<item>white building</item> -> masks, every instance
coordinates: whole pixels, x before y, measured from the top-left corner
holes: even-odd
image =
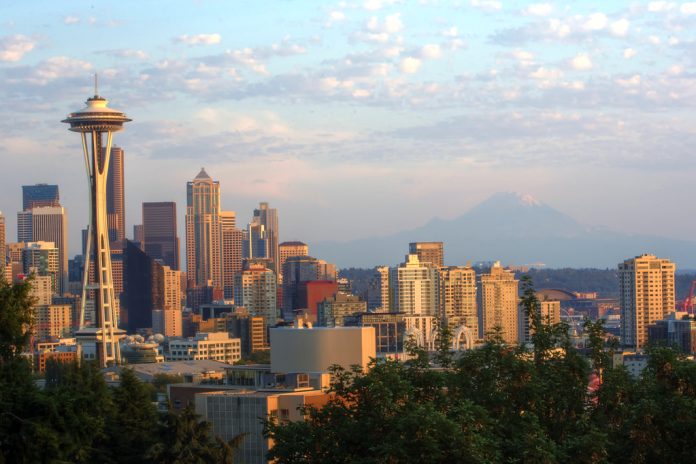
[[[406,255],[406,261],[398,267],[396,271],[397,275],[398,298],[398,311],[410,315],[436,316],[438,307],[438,290],[439,278],[437,268],[427,263],[421,263],[417,255],[413,254]]]
[[[213,333],[198,333],[193,337],[185,339],[176,339],[169,342],[168,350],[165,354],[166,361],[205,360],[212,360],[229,363],[233,363],[241,358],[241,340],[238,338],[230,338],[228,332],[217,332]]]

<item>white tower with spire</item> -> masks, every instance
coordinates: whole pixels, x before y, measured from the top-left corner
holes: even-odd
[[[98,95],[97,80],[95,75],[95,95],[87,100],[85,108],[72,113],[62,122],[70,124],[70,130],[81,133],[85,165],[89,184],[90,216],[83,283],[82,304],[80,315],[80,325],[75,337],[83,346],[84,357],[96,359],[102,367],[121,362],[119,340],[126,333],[119,329],[115,308],[115,295],[113,282],[109,241],[106,204],[106,191],[113,133],[122,130],[125,122],[131,121],[124,113],[108,107],[108,100]],[[84,314],[87,290],[94,290],[95,321],[98,326],[86,327]],[[92,249],[94,258],[94,284],[88,285],[89,266]]]

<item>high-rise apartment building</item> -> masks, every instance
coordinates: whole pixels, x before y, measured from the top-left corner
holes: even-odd
[[[298,256],[308,256],[308,245],[300,241],[287,241],[279,244],[279,263],[278,265],[280,274],[279,277],[279,282],[282,283],[283,279],[283,271],[285,262],[289,257]]]
[[[394,295],[395,285],[392,285],[391,279],[392,271],[388,266],[381,266],[376,268],[377,276],[376,284],[377,302],[374,303],[373,309],[379,312],[392,312],[394,305]]]
[[[6,224],[5,217],[0,210],[0,275],[2,275],[4,267],[6,263],[6,250],[5,246],[6,242]]]
[[[222,245],[221,254],[223,281],[223,292],[225,300],[232,300],[234,296],[235,277],[242,271],[242,246],[243,232],[236,228],[236,213],[232,211],[224,211],[220,213],[221,241]]]
[[[23,272],[28,275],[34,272],[41,276],[50,276],[52,281],[51,283],[52,291],[57,294],[59,286],[59,251],[52,242],[30,242],[25,244],[25,247],[22,252]]]
[[[470,267],[449,266],[440,268],[439,272],[440,280],[440,320],[448,324],[450,328],[454,330],[462,325],[470,329],[474,334],[478,334],[478,319],[476,291],[476,275],[474,270]]]
[[[124,152],[122,148],[114,146],[111,149],[111,155],[109,161],[109,170],[107,182],[106,204],[107,208],[107,219],[109,238],[111,242],[121,241],[125,239],[125,204],[124,181]]]
[[[444,253],[443,242],[413,242],[409,244],[409,253],[417,255],[420,262],[424,264],[429,263],[436,267],[444,267]]]
[[[173,309],[156,309],[152,311],[152,325],[153,333],[157,334],[161,334],[167,337],[182,337],[182,311]]]
[[[667,315],[675,310],[675,264],[667,259],[658,258],[653,255],[646,254],[626,260],[618,265],[621,314],[620,336],[622,345],[638,350],[643,348],[647,344],[648,326],[659,320],[665,319]]]
[[[161,260],[162,264],[168,266],[174,270],[180,270],[179,251],[179,239],[177,235],[177,227],[176,202],[144,202],[142,205],[142,218],[143,234],[141,247],[148,255],[154,259]]]
[[[36,207],[51,206],[60,206],[59,189],[57,185],[39,184],[31,185],[22,186],[22,195],[23,201],[22,210],[30,210]]]
[[[480,278],[479,301],[480,314],[479,325],[479,336],[483,338],[487,333],[491,332],[496,328],[500,329],[503,340],[507,343],[517,343],[519,334],[518,307],[518,291],[519,281],[515,279],[514,273],[503,268],[497,261],[488,274],[482,274]]]
[[[408,254],[406,260],[396,270],[397,296],[398,311],[407,315],[434,316],[437,314],[438,302],[438,271],[436,267],[429,263],[421,263],[417,254]]]
[[[277,304],[277,280],[274,272],[263,264],[251,261],[247,263],[242,271],[235,276],[234,296],[235,306],[244,306],[250,315],[255,316],[264,316],[267,325],[272,326],[276,325],[278,317]]]
[[[203,168],[193,181],[187,183],[186,243],[188,279],[198,286],[211,285],[222,289],[223,281],[221,260],[220,215],[220,186],[218,181],[213,181]]]
[[[541,295],[537,294],[537,298],[539,299],[539,312],[542,324],[551,325],[560,323],[561,304],[560,300],[546,300],[541,298]],[[519,323],[520,329],[519,339],[520,343],[531,343],[534,332],[531,326],[531,321],[529,315],[525,312],[524,308],[520,307],[519,317],[520,325]]]
[[[266,257],[270,259],[272,263],[272,269],[277,276],[281,268],[280,266],[279,243],[279,227],[277,209],[269,207],[268,202],[261,202],[258,209],[254,209],[254,220],[251,222],[256,222],[264,226],[267,242],[267,246]]]
[[[69,305],[50,305],[39,305],[34,308],[34,332],[37,342],[44,342],[56,339],[70,336],[72,325],[72,307]]]

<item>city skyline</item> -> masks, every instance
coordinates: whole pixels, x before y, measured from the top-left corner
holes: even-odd
[[[684,214],[679,200],[694,193],[690,180],[695,168],[689,156],[693,124],[688,109],[694,106],[691,45],[696,17],[693,3],[651,2],[640,6],[626,2],[572,4],[483,1],[424,5],[372,1],[318,6],[302,3],[267,9],[263,3],[240,6],[241,17],[229,5],[212,3],[178,4],[172,11],[197,21],[149,21],[153,29],[145,33],[131,3],[83,8],[90,4],[48,5],[38,18],[26,4],[5,6],[4,32],[0,37],[0,78],[8,125],[0,127],[0,156],[6,168],[0,176],[0,209],[8,218],[21,209],[15,188],[43,182],[61,186],[61,202],[71,214],[70,249],[79,250],[79,218],[86,217],[83,180],[72,169],[81,162],[58,123],[89,90],[92,73],[99,72],[104,92],[138,121],[118,143],[125,150],[126,231],[136,223],[142,201],[175,201],[183,218],[183,184],[201,164],[226,187],[222,201],[244,224],[259,201],[267,201],[283,212],[283,240],[323,241],[384,235],[422,225],[433,217],[453,218],[496,191],[529,192],[591,226],[604,225],[618,231],[691,238],[696,219]],[[137,8],[139,18],[155,18],[160,8]],[[122,38],[116,50],[109,41],[115,31]],[[7,236],[15,236],[14,221],[9,220]],[[386,210],[393,211],[389,221],[381,221]],[[282,20],[280,30],[266,26]]]

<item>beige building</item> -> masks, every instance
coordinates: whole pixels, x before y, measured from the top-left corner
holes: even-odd
[[[182,307],[182,301],[183,293],[181,287],[182,278],[181,277],[182,272],[172,269],[168,266],[162,265],[160,269],[163,285],[163,309],[168,310],[176,310],[180,311]]]
[[[267,325],[272,326],[276,325],[278,317],[277,294],[277,283],[275,273],[260,262],[248,261],[245,266],[245,269],[235,276],[234,299],[236,305],[244,307],[253,316],[260,316],[264,317]]]
[[[646,254],[626,260],[618,266],[621,315],[620,337],[622,345],[638,350],[643,348],[647,342],[648,326],[659,320],[666,318],[669,313],[675,311],[675,264],[667,259],[658,258],[653,255]]]
[[[231,301],[234,297],[234,290],[235,278],[242,270],[242,245],[243,231],[236,228],[236,213],[232,211],[222,211],[220,215],[222,254],[223,289],[225,300]]]
[[[414,242],[409,244],[409,253],[417,255],[421,263],[429,263],[434,266],[439,268],[444,266],[444,251],[443,242]]]
[[[477,291],[475,270],[468,266],[464,267],[453,266],[439,268],[440,282],[440,306],[439,317],[447,323],[449,327],[453,330],[463,325],[472,330],[473,333],[478,334]]]
[[[397,277],[397,293],[398,311],[410,315],[434,316],[437,314],[438,302],[438,284],[439,280],[437,268],[430,264],[422,263],[417,254],[410,254],[406,256],[406,261],[399,266],[396,271]]]
[[[301,408],[310,405],[320,408],[328,401],[329,396],[322,390],[304,389],[285,391],[228,390],[195,394],[195,411],[204,419],[212,424],[213,433],[227,441],[241,434],[245,434],[236,455],[237,461],[249,464],[267,464],[266,455],[273,444],[271,440],[263,435],[263,418],[272,418],[284,422],[305,420]]]
[[[228,363],[233,363],[241,359],[241,340],[238,338],[230,338],[228,332],[218,332],[214,333],[197,333],[194,337],[183,339],[171,340],[169,343],[169,349],[165,355],[166,361],[207,360],[213,360]]]
[[[167,337],[180,337],[183,335],[182,330],[182,311],[179,309],[156,309],[152,311],[152,322],[153,326],[152,329],[154,334],[161,334]]]
[[[298,241],[287,241],[279,244],[279,271],[280,269],[279,283],[282,283],[282,271],[284,268],[285,261],[290,257],[297,256],[309,256],[308,245],[302,242]]]
[[[203,168],[193,181],[187,183],[186,236],[187,270],[189,280],[197,286],[211,285],[219,288],[223,288],[223,281],[221,257],[220,196],[220,185],[218,181],[213,181]]]
[[[60,278],[59,257],[59,251],[55,246],[53,242],[27,242],[22,252],[23,272],[28,275],[34,271],[41,276],[50,276],[52,280],[52,292],[59,293]]]
[[[69,336],[72,328],[72,307],[69,305],[42,305],[34,307],[34,331],[37,341],[43,342]]]
[[[6,263],[6,250],[5,246],[6,242],[6,222],[5,217],[0,210],[0,276],[3,275],[3,271]]]
[[[537,294],[537,299],[539,297],[540,313],[543,324],[551,325],[560,323],[561,303],[559,300],[545,300],[541,298],[541,295]],[[520,343],[531,343],[531,338],[534,332],[531,328],[531,321],[525,310],[520,306],[519,314],[520,330],[519,339]]]
[[[388,266],[381,266],[376,269],[379,276],[379,291],[380,305],[376,312],[391,312],[393,304],[392,301],[392,287],[390,279],[391,271]]]
[[[30,296],[34,299],[34,306],[50,305],[52,303],[53,289],[53,280],[51,276],[46,276],[34,275],[31,284]]]
[[[481,275],[480,280],[479,303],[480,310],[479,337],[483,337],[488,333],[493,331],[495,327],[500,328],[504,342],[513,344],[518,342],[519,331],[518,322],[518,289],[519,281],[515,279],[514,273],[503,268],[497,261],[491,269],[490,273]]]
[[[293,373],[302,372],[306,373],[327,371],[331,365],[337,364],[349,370],[352,365],[358,365],[366,369],[370,359],[376,356],[376,342],[374,327],[317,327],[311,328],[277,327],[270,329],[271,355],[271,372],[284,373]]]
[[[32,224],[31,228],[32,232],[32,241],[37,242],[53,242],[58,251],[58,270],[56,292],[61,294],[67,291],[68,279],[68,224],[66,210],[62,207],[58,206],[35,207],[30,211]]]

